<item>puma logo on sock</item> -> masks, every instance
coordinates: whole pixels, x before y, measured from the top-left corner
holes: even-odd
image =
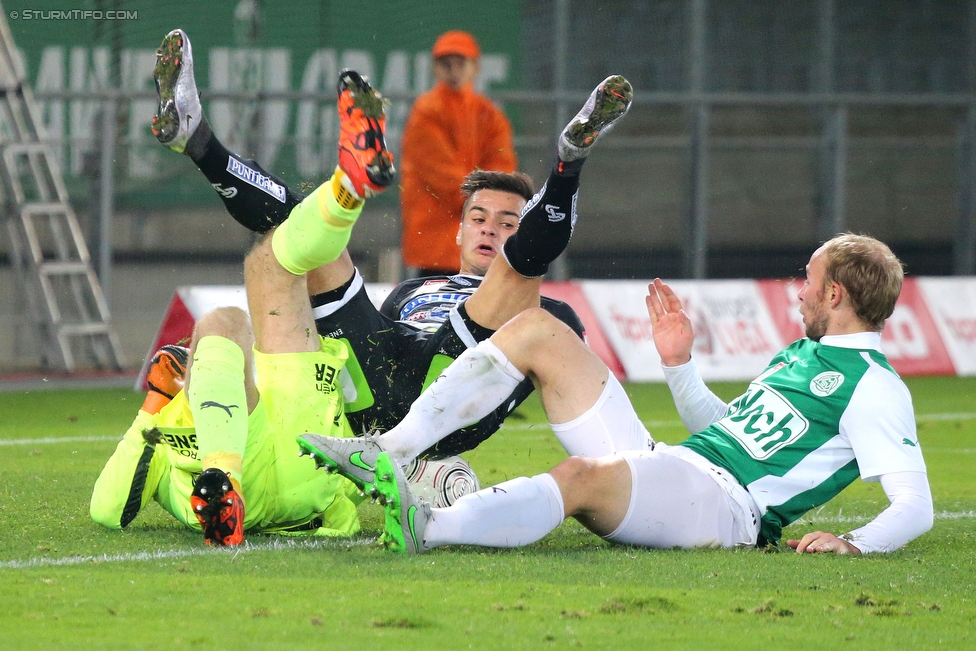
[[[227,412],[228,417],[232,417],[231,409],[240,407],[237,405],[228,405],[226,406],[214,401],[206,401],[200,404],[200,408],[203,409],[210,407],[218,407],[222,409]]]

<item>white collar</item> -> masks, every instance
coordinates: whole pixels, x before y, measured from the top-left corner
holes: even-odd
[[[881,332],[876,332],[868,331],[842,335],[826,335],[822,337],[819,343],[823,345],[853,349],[869,349],[881,352]]]

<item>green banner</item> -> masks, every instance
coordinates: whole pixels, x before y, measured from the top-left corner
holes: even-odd
[[[519,86],[520,2],[511,0],[487,3],[479,0],[375,0],[371,2],[218,0],[205,2],[78,0],[47,2],[42,10],[35,0],[7,0],[2,4],[30,83],[41,96],[46,91],[88,91],[116,87],[126,90],[151,90],[155,49],[166,32],[180,26],[192,40],[196,79],[210,123],[229,148],[257,161],[290,183],[318,183],[334,168],[337,130],[334,101],[253,101],[207,100],[208,91],[286,92],[297,91],[333,93],[339,70],[349,67],[368,75],[373,85],[386,92],[419,93],[433,85],[429,51],[438,34],[450,29],[467,29],[479,40],[483,53],[479,86],[488,91]],[[218,201],[185,160],[157,145],[148,128],[156,107],[153,100],[123,101],[117,108],[117,198],[121,207]],[[77,99],[47,99],[42,102],[43,121],[51,141],[65,143],[57,149],[71,193],[78,200],[87,193],[86,169],[90,169],[101,130],[99,103]],[[396,153],[410,101],[393,101],[388,114],[388,139]]]

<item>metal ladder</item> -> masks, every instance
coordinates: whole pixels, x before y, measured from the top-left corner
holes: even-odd
[[[50,147],[41,141],[39,113],[31,90],[27,84],[4,12],[0,14],[0,194],[0,219],[6,222],[11,244],[10,258],[27,307],[39,353],[42,367],[72,372],[77,369],[76,355],[84,355],[96,368],[121,370],[125,364],[120,342],[112,327],[108,306],[90,261],[89,252],[76,216],[71,206],[62,176]]]

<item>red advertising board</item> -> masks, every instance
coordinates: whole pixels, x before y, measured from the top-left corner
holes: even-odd
[[[905,281],[894,312],[887,322],[882,334],[882,349],[897,372],[903,375],[953,375],[956,371],[914,278]],[[798,279],[788,280],[757,280],[765,298],[773,320],[783,337],[784,341],[790,342],[804,336],[797,295],[803,281]]]

